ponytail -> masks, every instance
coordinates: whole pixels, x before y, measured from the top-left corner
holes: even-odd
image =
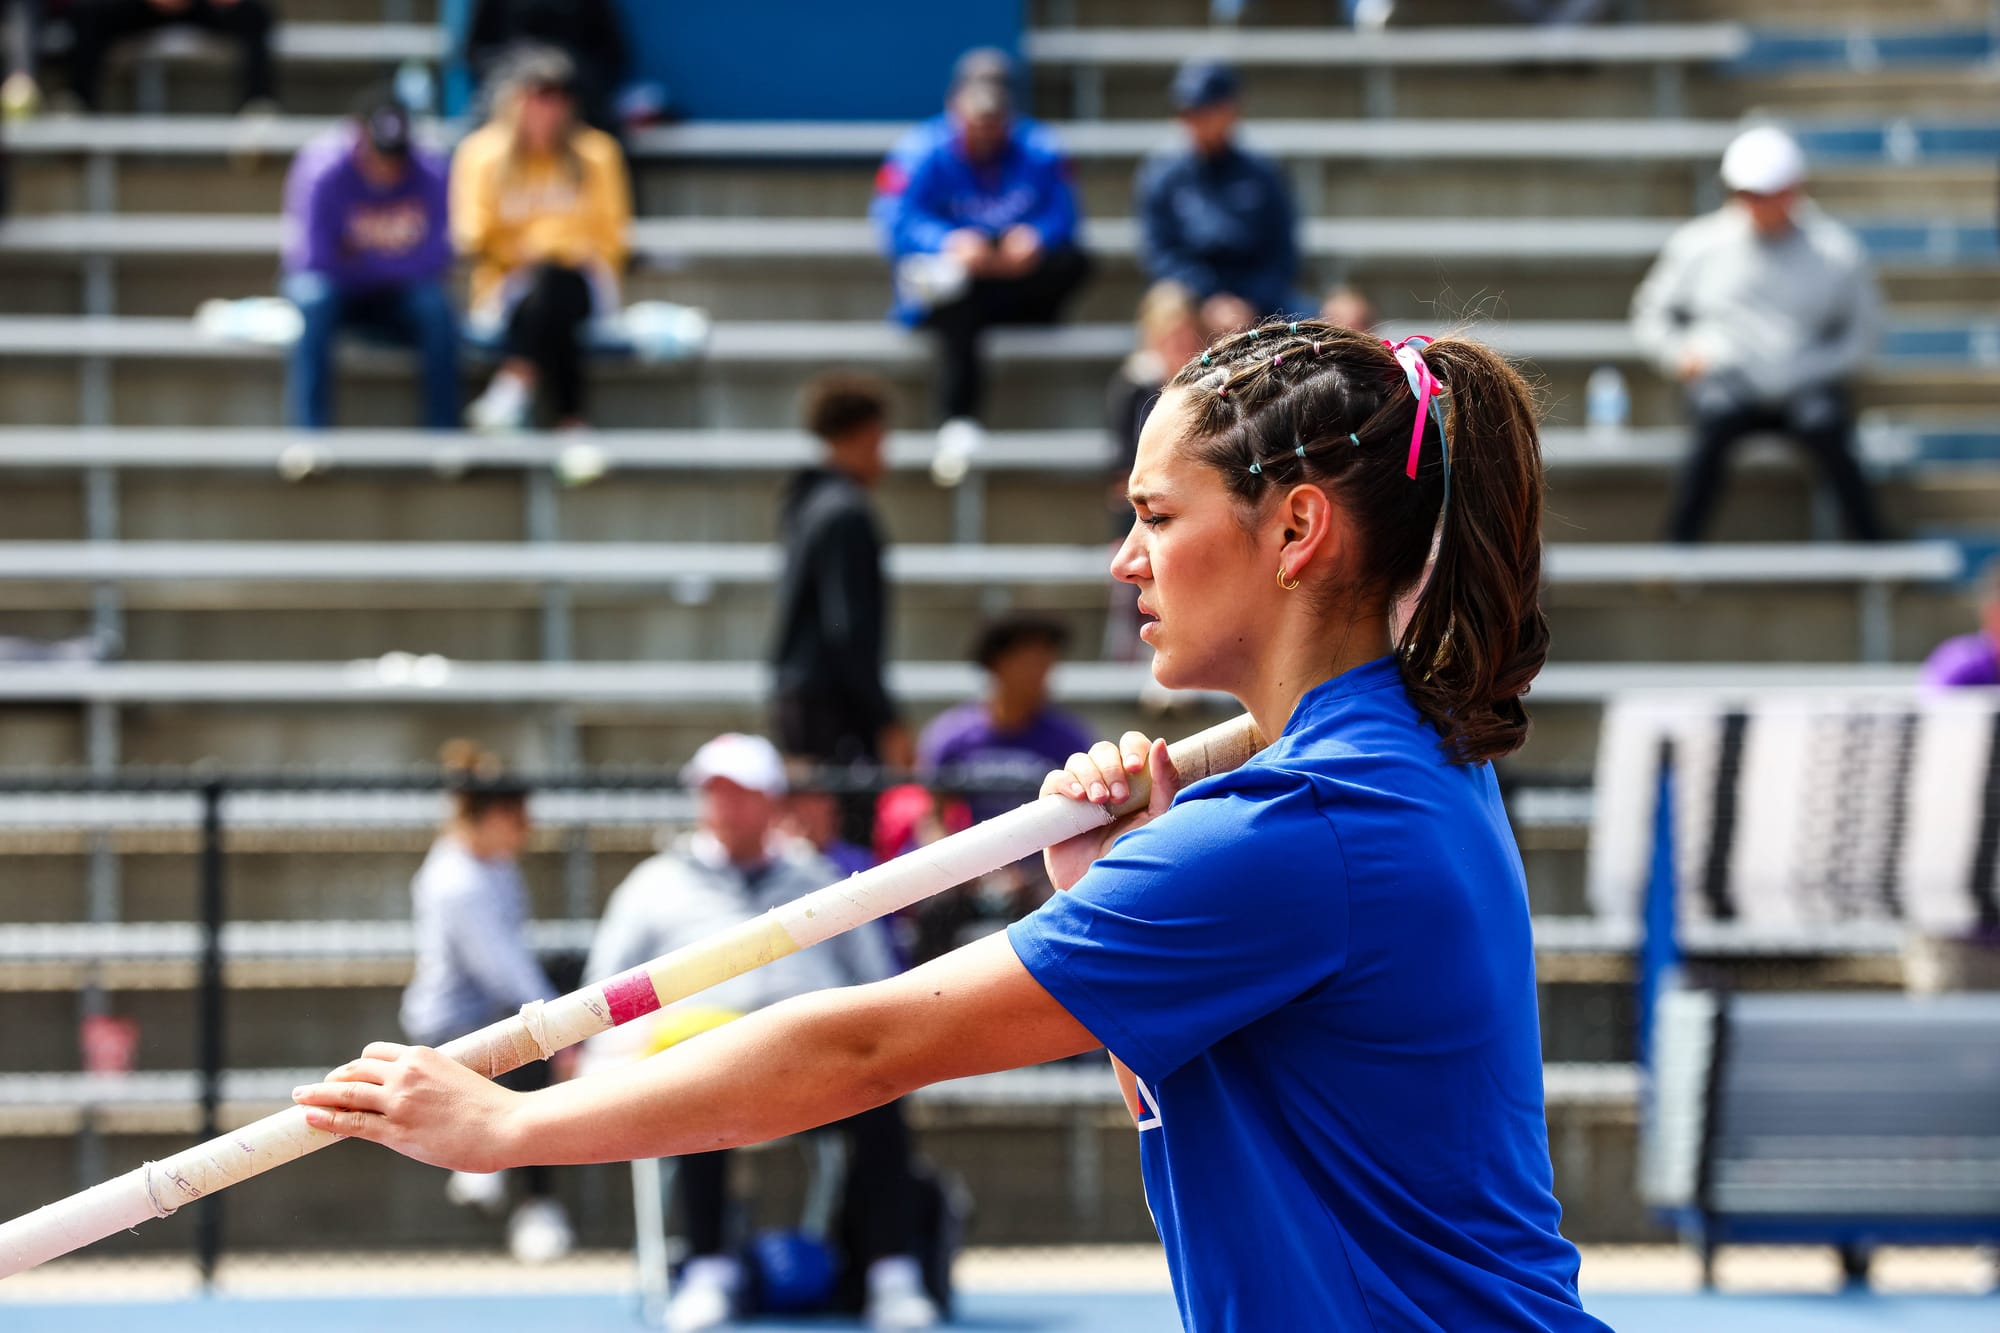
[[[1541,604],[1543,474],[1532,396],[1521,376],[1497,353],[1471,340],[1445,338],[1426,346],[1423,356],[1446,386],[1451,479],[1435,561],[1396,647],[1407,692],[1418,710],[1437,727],[1454,762],[1475,763],[1511,754],[1526,741],[1530,723],[1522,698],[1546,660],[1550,631]]]
[[[1543,477],[1532,392],[1502,357],[1477,342],[1449,336],[1421,346],[1421,359],[1443,387],[1444,420],[1427,413],[1417,380],[1379,339],[1323,321],[1265,324],[1222,339],[1177,374],[1172,383],[1191,390],[1192,453],[1220,473],[1229,492],[1246,508],[1263,504],[1274,487],[1310,481],[1328,486],[1359,531],[1363,553],[1355,575],[1363,591],[1389,599],[1420,588],[1395,650],[1407,694],[1454,763],[1483,763],[1511,753],[1524,744],[1530,724],[1522,699],[1546,658],[1549,631],[1540,604]],[[1435,561],[1425,577],[1435,532]]]

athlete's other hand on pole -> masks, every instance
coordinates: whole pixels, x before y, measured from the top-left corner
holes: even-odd
[[[1130,797],[1132,777],[1148,769],[1152,788],[1146,805],[1098,828],[1046,848],[1045,863],[1052,886],[1065,891],[1080,879],[1091,864],[1108,850],[1117,837],[1150,821],[1169,807],[1181,784],[1165,743],[1135,731],[1126,733],[1118,742],[1100,741],[1088,753],[1072,754],[1067,767],[1047,774],[1039,795],[1061,795],[1105,805],[1117,805]]]
[[[427,1047],[378,1042],[367,1045],[361,1057],[330,1072],[325,1081],[296,1088],[292,1100],[307,1108],[307,1120],[313,1127],[341,1135],[372,1140],[418,1160],[450,1170],[485,1173],[511,1164],[506,1151],[511,1110],[521,1097]]]

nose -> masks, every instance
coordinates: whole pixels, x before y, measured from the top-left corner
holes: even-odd
[[[1135,515],[1131,528],[1113,558],[1110,568],[1111,575],[1119,581],[1134,584],[1150,579],[1150,562],[1144,546],[1142,526]]]

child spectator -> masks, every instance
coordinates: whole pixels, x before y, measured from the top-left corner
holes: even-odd
[[[1204,332],[1211,338],[1246,326],[1256,319],[1303,308],[1295,287],[1298,265],[1294,209],[1287,184],[1276,164],[1239,146],[1234,135],[1240,118],[1240,86],[1234,72],[1224,65],[1198,61],[1182,66],[1172,84],[1172,97],[1188,143],[1183,150],[1156,157],[1140,168],[1135,206],[1142,232],[1142,260],[1150,279],[1180,283],[1201,303]]]
[[[489,123],[462,141],[451,165],[451,228],[459,251],[473,261],[469,303],[474,323],[498,332],[504,360],[485,393],[467,411],[468,424],[486,431],[515,431],[529,424],[538,391],[545,394],[552,417],[564,429],[586,425],[583,362],[586,325],[617,312],[620,273],[627,255],[631,208],[628,178],[620,149],[609,135],[579,123],[573,91],[574,68],[567,55],[541,48],[520,53],[502,77]]]
[[[332,423],[332,361],[337,333],[350,327],[416,346],[420,359],[424,426],[449,430],[458,424],[460,397],[457,319],[445,286],[452,262],[445,167],[436,157],[412,145],[409,113],[387,88],[377,88],[362,96],[348,122],[310,142],[294,160],[285,188],[286,234],[283,291],[303,315],[303,333],[292,349],[287,391],[288,416],[295,427],[322,430]]]
[[[528,901],[518,862],[529,838],[528,787],[503,770],[495,756],[464,740],[448,743],[441,758],[451,796],[451,814],[411,885],[417,953],[414,973],[402,997],[400,1020],[411,1043],[435,1046],[516,1013],[525,1003],[553,998],[557,992],[527,942]],[[526,1195],[509,1220],[509,1248],[524,1262],[554,1261],[572,1249],[573,1234],[566,1214],[551,1192],[548,1167],[532,1167],[522,1170]],[[497,1211],[507,1199],[504,1175],[460,1173],[452,1174],[445,1193],[455,1203]],[[554,1075],[550,1062],[537,1059],[496,1080],[520,1093],[548,1087]]]
[[[1802,195],[1806,164],[1798,144],[1781,130],[1767,126],[1745,131],[1725,151],[1720,174],[1732,197],[1720,210],[1682,225],[1632,298],[1632,322],[1638,343],[1666,374],[1684,385],[1695,434],[1695,451],[1676,488],[1669,525],[1671,541],[1697,541],[1719,497],[1727,456],[1744,438],[1760,432],[1784,433],[1810,454],[1833,486],[1850,536],[1871,541],[1885,535],[1872,492],[1854,457],[1855,414],[1850,383],[1875,343],[1880,319],[1880,297],[1859,239]]]
[[[273,104],[274,90],[270,44],[272,12],[264,0],[73,0],[68,13],[74,38],[69,59],[72,91],[87,110],[100,110],[103,63],[111,48],[123,39],[167,27],[192,27],[222,36],[236,44],[239,56],[239,109],[254,110]]]
[[[942,420],[934,476],[941,485],[956,485],[983,439],[984,376],[980,347],[985,329],[996,325],[1052,323],[1088,274],[1088,261],[1078,245],[1079,214],[1068,160],[1050,132],[1014,111],[1011,62],[996,50],[974,50],[958,62],[945,113],[918,126],[898,145],[878,172],[872,216],[895,270],[896,315],[907,324],[934,329],[941,346],[939,409]]]

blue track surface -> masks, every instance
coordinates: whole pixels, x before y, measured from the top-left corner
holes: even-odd
[[[304,1300],[229,1298],[167,1302],[24,1305],[0,1304],[0,1326],[13,1333],[267,1333],[273,1330],[339,1328],[388,1333],[629,1333],[640,1328],[632,1299],[598,1294],[497,1297]],[[1587,1302],[1595,1313],[1621,1333],[1963,1333],[2000,1329],[2000,1296],[1800,1296],[1604,1294]],[[1171,1300],[1163,1295],[1006,1293],[968,1296],[953,1327],[975,1333],[1168,1333],[1179,1326]],[[761,1321],[743,1327],[763,1333],[793,1333],[855,1327],[835,1321]]]

